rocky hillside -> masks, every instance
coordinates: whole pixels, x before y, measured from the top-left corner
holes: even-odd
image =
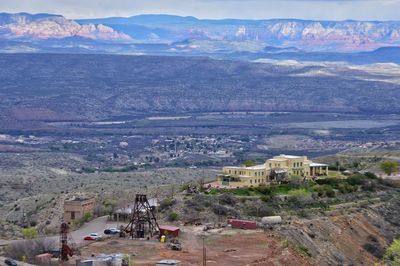
[[[3,128],[15,128],[19,125],[30,129],[42,121],[51,121],[112,119],[113,117],[135,115],[146,113],[175,113],[229,111],[285,111],[387,113],[399,113],[400,109],[397,101],[399,94],[398,85],[394,83],[370,81],[377,78],[361,71],[339,72],[319,75],[325,68],[316,66],[281,66],[269,64],[213,60],[204,58],[94,55],[17,54],[13,55],[0,55],[0,97],[4,100],[0,102],[0,121]]]
[[[236,20],[232,19],[218,20],[202,20],[191,17],[182,17],[159,15],[144,15],[127,18],[113,18],[93,20],[82,20],[81,23],[103,23],[138,38],[149,41],[167,39],[177,41],[188,39],[219,40],[240,41],[252,41],[261,42],[271,45],[293,46],[309,50],[339,50],[348,51],[377,49],[376,48],[400,43],[400,22],[352,21],[319,21],[288,19],[256,20]]]
[[[384,47],[400,47],[400,21],[316,21],[289,19],[257,20],[237,20],[233,19],[215,20],[205,20],[192,17],[185,17],[162,15],[144,15],[125,18],[115,18],[71,20],[59,15],[18,13],[16,14],[0,13],[0,52],[71,52],[76,53],[163,54],[213,55],[229,54],[230,58],[244,58],[235,53],[248,53],[259,58],[271,54],[292,53],[297,56],[301,55],[308,56],[308,52],[330,52],[326,54],[313,55],[312,61],[322,56],[326,61],[332,59],[332,54],[347,55],[347,52],[360,52],[371,51]],[[396,56],[392,56],[390,60],[395,60]],[[345,62],[348,57],[344,56]]]
[[[74,37],[80,37],[94,40],[113,41],[127,41],[132,39],[125,34],[116,31],[110,27],[99,24],[90,24],[79,25],[76,21],[67,19],[59,15],[43,14],[31,15],[26,13],[14,14],[0,13],[0,37],[7,39],[12,39],[19,38],[35,40],[36,39],[58,39]]]

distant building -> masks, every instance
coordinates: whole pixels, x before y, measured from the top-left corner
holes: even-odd
[[[249,187],[269,184],[270,183],[283,181],[291,176],[299,176],[305,178],[315,178],[328,175],[328,165],[326,164],[314,163],[305,156],[280,155],[267,160],[265,164],[248,167],[244,166],[239,167],[231,166],[223,167],[222,174],[217,176],[217,183],[222,186],[237,187]]]
[[[69,200],[64,201],[64,221],[69,224],[73,223],[82,219],[86,213],[91,213],[89,214],[93,215],[95,206],[95,199],[93,198],[81,198],[77,197]]]

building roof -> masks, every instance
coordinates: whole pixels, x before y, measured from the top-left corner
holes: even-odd
[[[158,227],[161,229],[159,230],[174,231],[180,230],[179,228],[174,226],[168,225],[162,225]]]
[[[264,170],[266,168],[265,164],[260,164],[262,165],[249,166],[251,167],[246,167],[246,169],[253,170]]]
[[[300,156],[288,155],[282,154],[276,157],[282,157],[290,159],[299,159],[303,157]]]
[[[264,170],[266,168],[265,164],[259,164],[261,165],[249,166],[250,167],[242,166],[225,166],[224,168],[234,169],[241,170]]]
[[[315,163],[310,163],[310,167],[324,167],[329,166],[327,164]]]

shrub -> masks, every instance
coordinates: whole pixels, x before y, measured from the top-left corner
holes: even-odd
[[[168,199],[164,199],[160,204],[160,210],[162,211],[167,209],[173,206],[176,202],[176,200],[172,198],[166,198]]]
[[[88,212],[84,214],[83,218],[84,222],[87,222],[91,220],[92,218],[92,214]]]
[[[168,217],[168,221],[172,222],[178,220],[178,214],[174,212],[170,212],[172,213],[169,213]]]
[[[226,207],[222,205],[218,204],[213,204],[211,207],[213,212],[218,215],[227,216],[229,212],[229,209]]]
[[[271,195],[272,193],[271,188],[264,185],[261,185],[257,187],[256,186],[255,191],[256,191],[261,194],[266,195]]]
[[[363,181],[366,177],[364,175],[360,174],[356,174],[351,176],[345,181],[348,183],[352,185],[362,185],[363,183]]]
[[[335,193],[332,187],[333,186],[327,185],[314,185],[312,189],[317,193],[319,197],[323,197],[325,196],[330,197],[334,197],[335,195]]]
[[[391,175],[393,173],[397,172],[398,168],[398,162],[392,161],[382,161],[380,164],[380,166],[381,170],[385,172],[387,175]]]
[[[204,208],[211,206],[210,198],[211,200],[211,198],[205,195],[199,194],[197,194],[190,199],[185,201],[185,204],[187,207],[197,211],[201,211],[205,209]]]
[[[234,205],[236,204],[236,198],[230,194],[226,193],[223,194],[218,197],[218,202],[223,203],[221,204]]]
[[[32,239],[37,237],[38,233],[37,229],[33,227],[28,227],[30,228],[26,228],[22,229],[22,235],[23,235],[25,239]]]
[[[371,235],[368,238],[369,243],[368,241],[367,243],[363,245],[363,248],[376,257],[380,259],[382,259],[384,255],[384,251],[378,240],[375,236]]]
[[[274,211],[273,208],[270,207],[263,203],[259,201],[254,202],[254,201],[249,203],[244,206],[244,211],[248,216],[259,217],[270,216],[274,215]]]
[[[389,247],[386,251],[384,257],[383,257],[385,261],[389,263],[389,265],[400,265],[400,240],[395,240]]]
[[[264,195],[260,197],[260,201],[261,200],[264,202],[268,202],[272,199],[271,196],[267,195]]]
[[[353,186],[346,182],[342,183],[341,182],[338,186],[338,190],[342,193],[350,193],[355,191],[358,189],[354,186]]]
[[[378,178],[375,174],[370,172],[367,172],[363,175],[370,179],[378,179]]]
[[[312,254],[309,249],[305,246],[301,245],[300,245],[297,247],[300,252],[305,255],[309,257],[313,256],[312,255]]]

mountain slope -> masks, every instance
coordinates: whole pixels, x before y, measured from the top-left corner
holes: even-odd
[[[116,116],[133,115],[140,113],[176,113],[226,111],[294,111],[392,113],[400,113],[399,98],[399,85],[381,82],[367,81],[353,77],[351,73],[344,75],[341,71],[334,75],[309,75],[309,73],[323,71],[323,67],[313,66],[299,67],[216,60],[198,57],[194,58],[141,56],[85,55],[23,54],[4,55],[0,56],[0,97],[3,99],[0,104],[0,122],[5,119],[12,124],[12,117],[22,117],[27,116],[45,120],[106,119]],[[372,78],[365,74],[367,80]]]

